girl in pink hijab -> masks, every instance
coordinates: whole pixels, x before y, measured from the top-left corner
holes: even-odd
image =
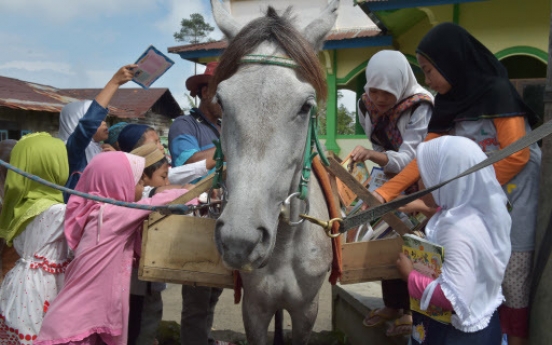
[[[94,344],[122,345],[127,344],[130,278],[134,245],[143,221],[151,211],[128,208],[98,202],[73,195],[67,205],[65,225],[65,234],[70,248],[74,251],[75,257],[66,270],[65,285],[46,313],[40,333],[34,344],[38,345],[71,344],[87,345]],[[150,198],[140,200],[144,186],[140,181],[145,165],[145,158],[121,152],[105,152],[94,157],[84,171],[77,185],[76,190],[103,197],[129,202],[139,201],[140,204],[155,205],[165,204],[184,194],[187,190],[167,190]]]

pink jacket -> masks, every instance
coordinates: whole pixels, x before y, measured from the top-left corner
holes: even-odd
[[[108,345],[125,345],[127,341],[130,279],[134,247],[138,232],[142,230],[142,222],[151,211],[126,208],[103,203],[100,208],[91,212],[79,243],[75,249],[75,258],[67,268],[64,287],[49,308],[45,316],[40,333],[34,344],[39,345],[49,345],[81,340],[95,333],[99,334]],[[141,200],[138,204],[157,205],[165,204],[184,194],[186,190],[167,190],[150,198]]]

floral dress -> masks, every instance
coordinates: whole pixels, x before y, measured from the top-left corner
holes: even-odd
[[[32,344],[40,330],[44,314],[53,300],[57,295],[64,282],[65,269],[69,262],[68,247],[64,234],[64,226],[65,204],[55,204],[42,213],[31,221],[23,232],[14,239],[13,244],[20,258],[13,269],[7,273],[0,289],[0,345],[11,344]]]

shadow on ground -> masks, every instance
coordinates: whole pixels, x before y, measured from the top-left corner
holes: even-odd
[[[179,324],[173,321],[162,321],[158,333],[157,338],[159,342],[159,345],[180,345],[179,335],[180,333],[180,328]],[[310,340],[310,344],[321,345],[348,345],[346,338],[342,333],[323,331],[316,333],[312,333]],[[245,334],[236,332],[229,330],[217,330],[212,332],[214,339],[231,342],[237,345],[247,345]],[[287,331],[285,334],[286,345],[291,345],[291,332]],[[272,332],[269,332],[269,338],[272,339]]]

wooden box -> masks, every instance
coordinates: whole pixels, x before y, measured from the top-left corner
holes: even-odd
[[[340,280],[341,284],[351,284],[356,283],[401,278],[396,267],[396,262],[398,255],[402,250],[403,241],[401,236],[377,240],[362,242],[352,242],[346,243],[347,236],[341,236],[342,262],[343,273]],[[349,188],[362,200],[368,205],[374,206],[380,204],[365,187],[365,186],[351,175],[347,171],[333,156],[329,158],[330,165],[327,169],[331,175],[330,181],[334,195],[337,194],[337,178]],[[402,235],[411,231],[402,221],[392,213],[388,213],[381,218],[398,233]]]
[[[371,281],[394,279],[400,278],[399,272],[396,267],[396,262],[399,254],[402,250],[403,241],[401,236],[392,238],[362,242],[345,243],[341,245],[342,251],[342,261],[343,273],[340,282],[342,284],[350,284]]]
[[[233,288],[233,280],[232,271],[223,265],[221,257],[216,248],[214,239],[215,219],[179,215],[161,216],[157,214],[152,214],[149,219],[145,221],[142,237],[142,250],[139,268],[139,276],[140,280],[227,288]]]

